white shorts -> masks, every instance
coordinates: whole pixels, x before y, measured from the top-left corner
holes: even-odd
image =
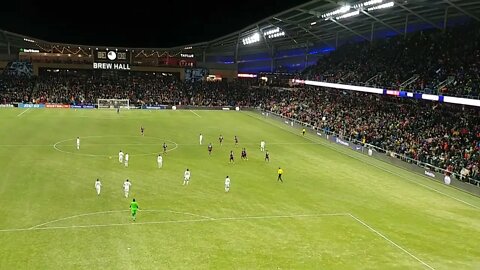
[[[225,185],[225,188],[230,188],[230,187],[229,183],[228,185]]]
[[[190,181],[189,180],[190,177],[184,177],[185,182],[186,181]]]

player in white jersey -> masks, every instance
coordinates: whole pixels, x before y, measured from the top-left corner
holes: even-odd
[[[125,155],[124,161],[125,167],[128,167],[129,158],[129,154],[127,152]]]
[[[199,139],[199,144],[202,145],[203,141],[203,136],[200,132]]]
[[[189,183],[190,178],[191,174],[191,173],[188,168],[187,168],[185,172],[184,173],[184,180],[183,185],[188,185]]]
[[[162,168],[163,166],[163,157],[159,154],[157,158],[158,168]]]
[[[102,186],[100,181],[97,177],[97,180],[95,182],[95,186],[94,184],[97,194],[97,196],[100,195],[101,190],[101,186]]]
[[[123,184],[125,198],[128,198],[130,188],[131,184],[127,178],[126,180]]]
[[[123,163],[124,158],[124,154],[121,149],[118,155],[118,159],[119,163]]]
[[[76,145],[78,151],[80,148],[80,139],[78,136],[76,140]]]
[[[262,140],[260,144],[260,148],[263,153],[265,150],[265,141]]]
[[[230,180],[229,176],[226,176],[225,183],[225,192],[229,192],[230,186]]]

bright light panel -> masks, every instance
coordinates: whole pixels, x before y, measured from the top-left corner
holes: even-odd
[[[258,32],[253,34],[252,35],[242,39],[243,45],[246,45],[258,42],[260,41],[260,35]]]
[[[360,14],[359,10],[355,10],[357,11],[350,12],[337,17],[336,18],[337,20],[347,18],[356,16]]]
[[[392,1],[393,2],[388,2],[380,5],[369,8],[368,7],[368,11],[376,10],[381,9],[389,8],[394,6],[394,2]]]

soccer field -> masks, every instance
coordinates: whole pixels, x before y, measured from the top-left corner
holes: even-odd
[[[1,109],[0,114],[0,217],[0,269],[480,269],[480,199],[423,177],[322,140],[310,134],[302,138],[300,131],[253,112],[219,111],[123,111],[118,114],[111,110],[15,109]],[[129,207],[132,198],[136,198],[140,208],[135,223],[131,219]],[[161,168],[157,168],[156,158],[165,142],[169,146]],[[129,168],[117,162],[119,150],[130,154]],[[124,198],[122,184],[127,177],[132,183],[130,198]],[[270,153],[270,162],[266,163],[259,144],[263,138]],[[192,174],[189,186],[183,186],[183,173],[188,167]],[[103,185],[101,195],[97,196],[94,187],[95,178],[100,178]],[[231,177],[231,191],[225,194],[223,181],[227,175]],[[277,167],[284,169],[284,183],[277,182]],[[248,161],[240,160],[240,152],[243,147],[248,151]],[[235,153],[235,164],[228,164],[230,149]],[[217,143],[220,133],[226,138],[222,147]],[[209,157],[206,145],[211,142],[214,152]],[[76,150],[75,140],[78,135],[81,140],[80,150]],[[204,135],[203,145],[199,145],[199,133]],[[233,141],[235,134],[240,140],[236,148]],[[140,135],[140,126],[145,127],[145,136]]]

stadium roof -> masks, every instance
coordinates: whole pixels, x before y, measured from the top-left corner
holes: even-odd
[[[314,0],[273,15],[235,32],[209,41],[170,48],[127,48],[131,49],[144,49],[167,52],[172,55],[184,52],[199,54],[206,52],[229,52],[237,54],[239,50],[256,51],[270,50],[274,48],[291,48],[311,46],[315,44],[322,44],[335,48],[336,40],[354,37],[370,41],[372,32],[383,30],[387,30],[402,34],[406,31],[405,26],[419,23],[426,24],[434,28],[442,29],[452,18],[467,17],[480,23],[480,1],[458,0],[440,0],[436,1],[422,0],[374,0],[352,1]],[[39,47],[45,51],[56,47],[58,52],[63,48],[70,46],[86,48],[87,47],[106,47],[122,49],[111,44],[63,44],[52,41],[45,41],[5,31],[0,31],[0,47],[10,45],[22,48],[32,48]]]

